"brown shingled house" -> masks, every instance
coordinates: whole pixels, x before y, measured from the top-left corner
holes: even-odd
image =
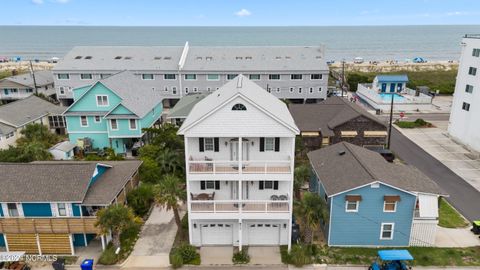
[[[387,135],[387,125],[358,105],[343,98],[339,97],[331,97],[326,100],[316,104],[290,104],[289,109],[294,119],[296,124],[299,128],[305,144],[310,149],[316,149],[320,147],[337,143],[342,141],[369,148],[383,148],[386,143]]]

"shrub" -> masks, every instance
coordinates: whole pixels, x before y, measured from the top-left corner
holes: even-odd
[[[135,223],[130,226],[126,228],[121,232],[120,237],[120,241],[122,249],[122,252],[127,253],[129,253],[131,249],[132,250],[134,245],[136,241],[141,228],[141,224]]]
[[[183,244],[177,248],[177,251],[182,257],[184,264],[189,264],[196,259],[199,254],[197,254],[196,246],[195,248],[194,246],[187,244]]]
[[[312,262],[310,251],[312,251],[307,247],[309,246],[301,245],[293,245],[291,249],[289,257],[290,257],[290,263],[296,266],[297,267],[301,267]]]
[[[172,268],[176,269],[183,266],[183,259],[180,253],[178,252],[173,252],[170,256],[170,263],[172,266]]]
[[[241,251],[239,251],[234,253],[232,258],[232,262],[235,264],[248,264],[250,261],[250,255],[249,257],[247,248],[245,248]]]
[[[104,250],[99,258],[99,264],[107,265],[111,265],[115,264],[118,260],[118,256],[119,255],[115,254],[115,247],[110,243],[105,250]]]
[[[151,206],[154,201],[154,195],[153,186],[149,184],[141,184],[138,188],[131,191],[127,194],[127,198],[128,204],[134,211],[136,215],[141,217],[145,216],[148,212]]]

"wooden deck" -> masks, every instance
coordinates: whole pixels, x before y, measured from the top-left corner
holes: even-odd
[[[0,233],[15,234],[43,233],[48,234],[59,234],[64,233],[68,234],[77,233],[100,233],[100,229],[95,226],[96,218],[92,217],[76,218],[73,217],[69,218],[0,218]]]

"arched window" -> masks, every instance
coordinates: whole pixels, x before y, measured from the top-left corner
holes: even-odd
[[[232,107],[233,112],[234,111],[245,111],[248,109],[245,107],[246,106],[240,103],[236,104]]]

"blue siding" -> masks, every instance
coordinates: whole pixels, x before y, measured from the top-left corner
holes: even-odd
[[[4,216],[3,212],[3,208],[1,202],[0,205],[0,217],[3,217]]]
[[[6,246],[3,234],[0,234],[0,247],[5,247]]]
[[[87,242],[88,245],[96,236],[96,234],[86,234]]]
[[[325,191],[323,186],[319,180],[318,179],[316,174],[312,167],[311,172],[312,172],[310,178],[310,192],[313,192],[318,194],[326,202],[328,213],[330,210],[330,199],[326,197],[326,191]],[[329,220],[325,220],[323,226],[323,230],[325,238],[326,239],[328,239],[329,225]]]
[[[77,204],[72,204],[72,208],[73,216],[77,217],[81,216],[80,210],[80,206]]]
[[[22,203],[23,212],[25,217],[51,217],[52,213],[51,208],[49,203]]]
[[[76,247],[84,247],[85,245],[85,239],[83,234],[73,234],[73,245]]]
[[[381,184],[379,188],[371,188],[370,185],[337,195],[332,198],[331,223],[330,240],[329,244],[332,246],[409,246],[409,241],[416,198],[414,195]],[[362,195],[362,200],[360,203],[358,212],[345,212],[345,196],[349,194]],[[401,199],[397,204],[396,212],[392,213],[383,213],[384,195],[399,195]],[[392,240],[380,240],[381,227],[381,223],[394,223],[394,236]]]

